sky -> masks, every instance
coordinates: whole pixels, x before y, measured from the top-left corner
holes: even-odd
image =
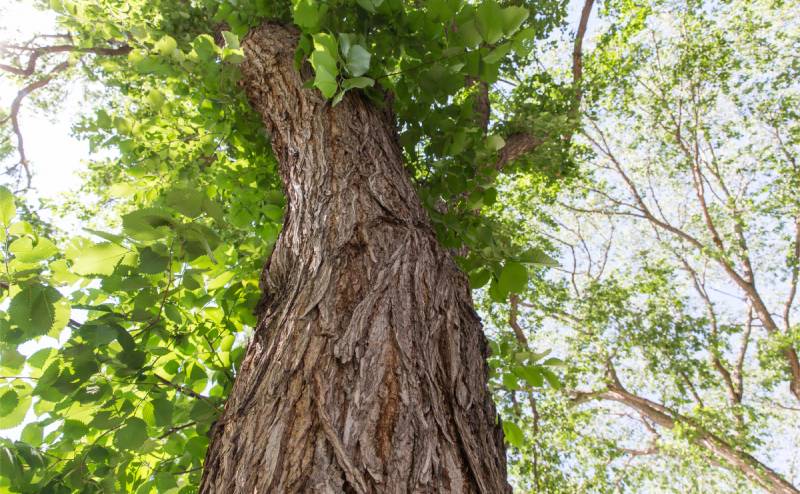
[[[29,103],[24,101],[20,115],[20,123],[25,141],[25,147],[34,175],[33,183],[35,196],[56,199],[62,193],[80,186],[80,180],[76,172],[82,168],[82,162],[89,154],[89,149],[86,143],[72,137],[70,129],[76,118],[83,95],[83,89],[80,83],[72,83],[66,86],[66,94],[59,111],[46,116]],[[19,2],[12,0],[0,0],[0,47],[4,43],[28,40],[36,33],[50,33],[57,32],[55,28],[55,17],[52,13],[39,11],[33,8],[30,2]],[[18,88],[13,81],[0,77],[0,108],[7,109],[16,95]]]

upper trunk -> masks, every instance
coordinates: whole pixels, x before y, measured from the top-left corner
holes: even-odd
[[[250,33],[242,45],[247,59],[243,66],[244,88],[270,133],[288,201],[284,227],[261,278],[265,297],[258,325],[223,414],[213,431],[200,492],[399,492],[509,492],[502,433],[487,385],[487,347],[465,277],[438,243],[405,169],[391,118],[352,92],[335,108],[307,88],[292,63],[298,35],[292,28],[266,24]]]

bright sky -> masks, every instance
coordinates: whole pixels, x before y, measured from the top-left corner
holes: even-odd
[[[79,186],[80,182],[75,172],[81,168],[81,160],[89,155],[88,145],[72,137],[70,130],[83,96],[80,83],[72,83],[68,88],[58,112],[54,112],[46,117],[28,101],[24,101],[20,115],[20,123],[25,141],[25,148],[34,174],[33,185],[37,196],[56,199],[60,193]],[[28,1],[18,2],[10,0],[1,0],[0,5],[0,43],[24,41],[29,40],[36,33],[57,33],[53,14],[36,10]],[[19,88],[13,82],[0,77],[0,107],[8,109]],[[16,161],[16,155],[11,157]]]

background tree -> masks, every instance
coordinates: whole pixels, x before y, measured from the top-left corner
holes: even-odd
[[[549,240],[562,265],[543,280],[535,277],[529,293],[512,299],[509,311],[491,308],[502,345],[529,339],[551,345],[568,361],[564,393],[534,391],[523,401],[521,391],[541,383],[504,363],[494,386],[505,389],[504,414],[521,417],[526,440],[513,471],[532,487],[551,492],[798,492],[798,463],[797,296],[799,234],[797,80],[795,48],[800,40],[800,28],[789,13],[798,8],[797,2],[682,2],[605,3],[603,35],[586,68],[592,93],[580,142],[586,146],[586,173],[570,181],[553,203],[542,202],[542,186],[525,176],[506,184],[513,199],[495,214],[518,218],[550,217],[550,221],[530,221],[520,228],[521,238]]]

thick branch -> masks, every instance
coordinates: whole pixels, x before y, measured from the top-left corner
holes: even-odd
[[[749,479],[770,492],[778,494],[800,494],[800,491],[774,471],[749,454],[736,448],[724,440],[695,423],[691,418],[682,415],[660,404],[631,393],[622,386],[615,373],[613,367],[609,366],[608,389],[590,393],[576,393],[574,402],[579,403],[596,399],[615,401],[634,409],[649,420],[662,427],[672,429],[679,425],[684,427],[689,426],[693,432],[686,436],[689,441],[713,454],[727,462],[729,468],[737,470]]]
[[[588,22],[594,2],[594,0],[585,0],[574,42],[573,53],[573,66],[572,70],[573,76],[573,85],[575,89],[575,97],[573,111],[576,115],[580,110],[580,106],[582,98],[582,79],[583,71],[582,54],[583,42],[588,25]]]

